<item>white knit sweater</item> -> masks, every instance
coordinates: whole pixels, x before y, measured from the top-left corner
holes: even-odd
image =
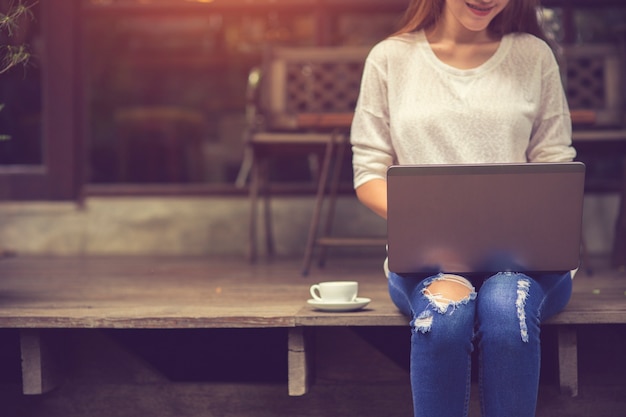
[[[529,34],[511,34],[503,38],[495,54],[485,63],[474,69],[462,70],[450,66],[437,59],[422,31],[385,39],[372,49],[366,61],[359,98],[351,131],[355,188],[374,178],[386,179],[386,169],[392,164],[482,163],[507,162],[551,162],[572,160],[576,152],[571,146],[571,121],[557,63],[549,45]]]

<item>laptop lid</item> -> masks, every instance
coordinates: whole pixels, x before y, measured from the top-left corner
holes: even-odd
[[[585,165],[579,162],[560,163],[546,163],[391,166],[388,170],[388,217],[387,224],[389,269],[397,273],[430,273],[439,272],[460,273],[516,271],[521,272],[571,271],[579,266],[585,170]]]

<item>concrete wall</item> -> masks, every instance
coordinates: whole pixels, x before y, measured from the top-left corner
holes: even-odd
[[[35,255],[188,255],[192,256],[217,255],[246,256],[248,245],[249,205],[246,197],[173,198],[90,198],[83,209],[72,203],[40,202],[19,203],[13,202],[0,203],[0,248],[22,254]],[[313,197],[280,197],[273,200],[272,210],[275,229],[275,237],[278,255],[302,256],[313,208]],[[586,197],[584,213],[584,236],[590,253],[604,254],[610,251],[614,233],[613,228],[619,205],[618,196],[611,194]],[[353,197],[345,196],[338,201],[335,229],[338,235],[385,235],[385,223],[358,203]],[[344,248],[343,252],[358,250]]]

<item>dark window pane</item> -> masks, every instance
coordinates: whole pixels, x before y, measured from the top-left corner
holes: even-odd
[[[190,11],[184,8],[165,14],[148,7],[132,13],[114,10],[109,13],[91,12],[85,26],[85,61],[89,117],[88,132],[90,139],[90,183],[148,183],[235,182],[242,161],[247,79],[250,70],[260,63],[262,50],[269,37],[295,43],[308,42],[313,38],[311,17],[296,14],[284,19],[274,13],[243,14]]]

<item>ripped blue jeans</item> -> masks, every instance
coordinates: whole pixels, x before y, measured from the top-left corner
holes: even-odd
[[[572,288],[571,274],[540,274],[531,278],[525,274],[505,272],[488,277],[463,277],[445,274],[428,277],[396,274],[389,272],[389,291],[392,300],[403,313],[411,318],[412,333],[411,340],[410,375],[415,416],[461,417],[468,415],[471,380],[471,356],[475,346],[478,350],[480,399],[483,417],[531,417],[535,415],[540,373],[540,323],[562,310],[570,299]],[[447,280],[461,285],[467,295],[457,299],[447,299],[428,288],[439,280]]]

